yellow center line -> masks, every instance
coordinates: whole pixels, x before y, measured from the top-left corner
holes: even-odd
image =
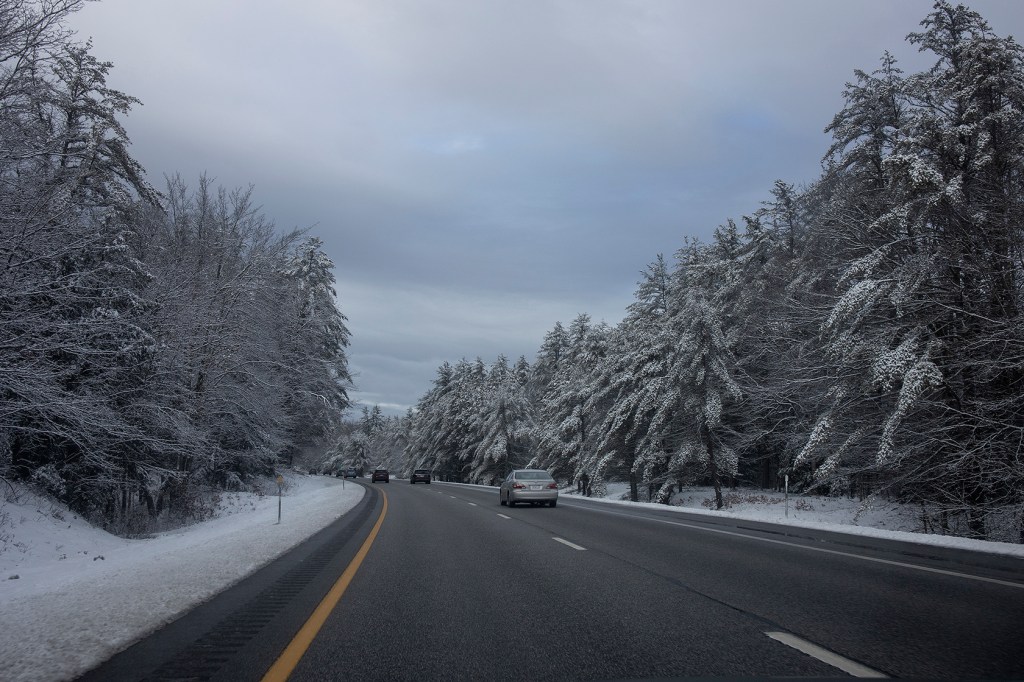
[[[384,498],[382,511],[370,533],[349,565],[273,665],[263,677],[261,682],[284,682],[290,675],[343,595],[367,554],[377,535],[387,512],[388,504],[386,493],[380,491]]]

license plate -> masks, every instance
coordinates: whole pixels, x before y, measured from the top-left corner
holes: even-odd
[[[530,488],[530,490],[541,490],[542,488],[542,486],[538,485],[531,485]]]

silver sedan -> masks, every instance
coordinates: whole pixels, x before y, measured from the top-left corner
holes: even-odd
[[[532,505],[537,504],[547,504],[552,507],[557,506],[558,492],[558,486],[553,478],[547,471],[535,469],[513,470],[502,483],[499,489],[499,504],[512,507],[519,502],[528,502]]]

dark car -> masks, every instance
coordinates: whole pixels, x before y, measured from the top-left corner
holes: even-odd
[[[431,474],[429,470],[423,469],[415,470],[410,478],[410,483],[413,484],[417,482],[424,482],[430,485],[431,481]]]
[[[372,477],[372,482],[376,482],[381,481],[387,483],[389,482],[389,473],[387,469],[382,468],[378,468],[373,471]]]

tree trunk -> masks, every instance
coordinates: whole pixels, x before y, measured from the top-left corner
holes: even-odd
[[[967,511],[969,537],[980,539],[986,539],[986,533],[984,513],[982,509],[975,507],[969,507]]]
[[[715,492],[716,509],[721,510],[724,505],[721,488],[721,482],[715,457],[713,442],[708,433],[708,437],[707,441],[708,459],[708,466],[710,475]]]
[[[156,518],[159,512],[156,503],[147,488],[144,485],[139,487],[139,494],[145,503],[148,513],[151,518]]]

